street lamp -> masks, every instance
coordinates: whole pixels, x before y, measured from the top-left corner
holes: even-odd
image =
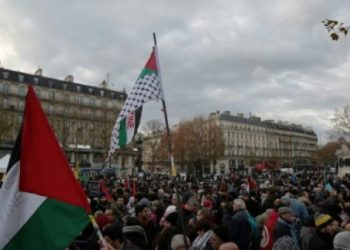
[[[135,161],[135,166],[136,166],[139,173],[142,171],[142,152],[143,142],[143,138],[141,134],[136,134],[135,137],[135,142],[137,149],[137,157]]]

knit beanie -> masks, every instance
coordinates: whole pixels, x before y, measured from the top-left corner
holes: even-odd
[[[322,214],[318,215],[315,219],[315,225],[318,230],[323,228],[328,225],[330,225],[333,221],[332,217],[330,215],[326,214]]]

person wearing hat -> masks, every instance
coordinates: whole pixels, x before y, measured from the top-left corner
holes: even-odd
[[[278,209],[278,214],[279,216],[273,233],[275,241],[273,245],[273,249],[276,250],[281,249],[299,249],[299,244],[296,230],[294,226],[295,217],[291,208],[283,206]]]
[[[330,215],[326,214],[319,214],[315,219],[316,232],[314,236],[310,239],[309,246],[309,250],[329,250],[333,249],[333,240],[336,230],[336,229],[333,224],[334,220],[333,219]]]
[[[110,225],[106,226],[102,233],[106,242],[106,246],[102,246],[101,250],[122,250],[120,249],[127,250],[139,250],[143,249],[137,246],[132,244],[129,240],[124,237],[124,234],[122,228],[117,224],[112,224],[114,225]]]

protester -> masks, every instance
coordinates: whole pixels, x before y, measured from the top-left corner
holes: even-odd
[[[239,250],[238,246],[234,243],[233,242],[230,242],[222,244],[219,248],[219,250]]]
[[[293,224],[295,220],[295,217],[291,208],[287,207],[280,207],[278,210],[279,217],[276,225],[274,231],[274,239],[275,241],[273,245],[273,250],[294,249],[299,249],[299,244],[298,239],[297,232]]]
[[[240,250],[247,250],[250,243],[252,231],[248,220],[248,214],[246,210],[246,206],[244,201],[241,199],[235,199],[233,203],[233,209],[234,213],[231,219],[230,224],[230,239],[237,244]]]
[[[213,232],[211,229],[212,229],[212,224],[207,220],[203,218],[203,219],[198,220],[195,225],[195,232],[196,230],[198,236],[195,238],[192,244],[193,250],[209,250],[211,249],[210,245],[209,240],[212,236]]]
[[[226,242],[229,242],[230,235],[228,228],[224,225],[219,225],[213,229],[213,233],[210,239],[209,240],[211,246],[213,250],[218,250],[220,246]]]
[[[349,250],[350,248],[350,231],[345,231],[338,233],[334,238],[334,242],[333,240],[334,245],[334,249],[337,250]]]
[[[309,249],[307,250],[328,250],[333,249],[333,240],[335,233],[335,229],[333,223],[333,218],[327,214],[319,214],[315,219],[316,233],[310,240],[309,245]]]
[[[192,250],[192,248],[190,246],[190,241],[188,237],[186,237],[182,234],[176,234],[178,235],[173,236],[171,240],[171,249],[174,250],[186,250],[186,243],[188,247],[188,250]],[[185,240],[186,238],[186,242],[185,244]]]
[[[264,182],[253,191],[247,191],[246,176],[232,175],[215,180],[214,176],[208,176],[199,180],[192,178],[179,181],[176,185],[170,176],[145,175],[134,182],[133,191],[118,178],[107,177],[103,179],[107,189],[102,193],[86,186],[85,189],[91,201],[90,205],[96,221],[102,231],[112,225],[118,225],[122,230],[124,239],[119,239],[119,243],[132,245],[144,250],[163,249],[171,249],[171,238],[177,234],[185,234],[189,238],[188,247],[196,249],[218,249],[233,248],[235,243],[240,249],[257,250],[286,249],[291,250],[298,247],[302,250],[329,249],[342,244],[347,240],[346,234],[338,232],[345,230],[350,230],[349,216],[350,208],[350,175],[333,180],[325,178],[318,170],[311,174],[298,174],[293,178],[287,174],[278,174],[273,175],[267,187]],[[99,249],[97,234],[92,232],[91,223],[75,242],[81,249]],[[118,247],[117,241],[110,240],[109,248]],[[248,212],[259,213],[254,219]],[[95,177],[91,180],[98,181],[103,177]],[[184,244],[178,244],[179,249],[184,248]]]

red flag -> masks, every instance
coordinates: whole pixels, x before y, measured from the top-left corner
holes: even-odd
[[[90,212],[90,207],[83,189],[77,182],[64,154],[47,119],[38,99],[35,94],[33,87],[29,84],[26,102],[26,106],[23,120],[21,148],[21,164],[20,187],[22,191],[40,195],[85,208],[86,212]]]
[[[132,183],[132,196],[135,197],[137,192],[136,182],[133,180]]]
[[[124,182],[124,189],[127,190],[130,188],[129,180],[128,176],[126,176]]]
[[[274,241],[273,233],[278,219],[278,214],[277,212],[273,210],[268,216],[266,220],[265,221],[263,229],[262,236],[260,244],[260,249],[263,250],[271,250],[273,245]]]
[[[59,144],[31,84],[28,89],[22,126],[13,149],[7,170],[7,176],[0,191],[0,249],[65,249],[74,239],[89,223],[90,207],[83,189],[77,181]]]
[[[262,163],[258,163],[255,165],[255,169],[258,171],[263,171],[265,169],[265,165],[264,162],[260,162]]]
[[[253,190],[257,188],[257,184],[255,180],[250,176],[248,176],[248,187],[249,191]]]
[[[112,196],[110,194],[108,189],[105,185],[105,181],[104,180],[100,180],[100,187],[105,196],[108,201],[111,201],[112,200]]]

